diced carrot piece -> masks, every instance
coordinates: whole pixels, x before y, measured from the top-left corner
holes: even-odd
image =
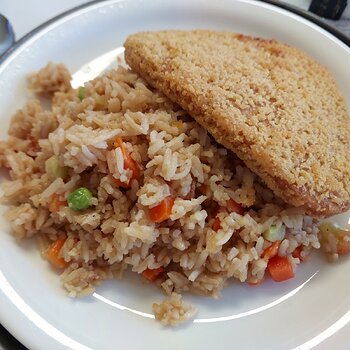
[[[275,256],[269,260],[267,267],[272,279],[277,282],[282,282],[294,277],[294,273],[293,268],[288,258],[287,257]]]
[[[236,213],[242,215],[244,214],[244,208],[239,204],[232,199],[229,199],[226,203],[226,207],[221,207],[218,205],[213,211],[213,215],[215,218],[212,228],[214,231],[218,231],[221,227],[220,219],[217,217],[220,212],[227,211],[230,213]]]
[[[292,252],[292,256],[295,258],[297,258],[301,261],[304,261],[305,259],[301,254],[303,250],[303,246],[301,246],[303,245],[299,246]]]
[[[124,147],[122,137],[118,136],[116,136],[115,140],[113,144],[113,145],[115,148],[120,147],[123,151]]]
[[[112,177],[113,181],[117,184],[118,184],[118,186],[128,189],[131,187],[131,181],[132,177],[128,182],[123,182],[113,176]]]
[[[218,219],[218,214],[224,210],[224,208],[218,205],[219,206],[216,206],[212,212],[212,216],[214,217],[214,221],[212,227],[212,228],[214,231],[218,231],[221,227],[221,223],[219,217]]]
[[[138,179],[140,176],[140,171],[138,166],[135,160],[129,155],[127,158],[124,158],[124,168],[132,171],[132,174],[131,179]]]
[[[67,264],[67,262],[61,257],[59,257],[59,254],[65,242],[65,239],[59,239],[55,241],[49,246],[49,247],[46,252],[46,257],[49,262],[54,266],[58,268],[64,268]]]
[[[212,228],[214,231],[218,231],[221,227],[221,223],[219,218],[216,216],[213,223]]]
[[[207,185],[203,184],[202,184],[198,187],[198,191],[202,194],[205,195],[207,191]]]
[[[171,196],[168,196],[163,200],[156,206],[152,208],[149,209],[149,215],[151,220],[156,223],[159,223],[166,220],[170,217],[172,210],[172,208],[174,204],[175,198]]]
[[[338,240],[337,248],[337,252],[339,255],[343,255],[348,254],[350,253],[350,243],[349,241],[345,241],[343,237],[340,237]]]
[[[160,275],[164,270],[164,267],[160,267],[155,269],[150,269],[148,268],[142,272],[143,277],[144,277],[148,280],[152,282],[154,282]]]
[[[236,202],[232,199],[231,199],[226,202],[227,208],[230,213],[235,212],[241,215],[243,215],[245,211],[244,210],[244,209],[240,204]]]
[[[32,136],[29,137],[29,138],[32,149],[37,150],[39,149],[39,144],[37,139]]]
[[[66,205],[66,202],[59,199],[59,195],[55,193],[54,193],[51,198],[51,201],[49,205],[49,211],[53,213],[55,213],[59,211],[61,207]]]
[[[114,145],[116,148],[120,148],[122,152],[124,160],[124,169],[128,169],[132,171],[132,175],[130,181],[127,183],[120,181],[120,180],[113,177],[116,183],[125,188],[130,188],[132,178],[133,179],[138,179],[140,176],[140,171],[139,167],[137,163],[130,155],[126,150],[125,148],[121,137],[116,137],[116,139]]]
[[[213,217],[215,217],[220,213],[224,211],[224,208],[220,206],[216,206],[212,212]]]
[[[281,241],[275,241],[268,247],[263,251],[262,256],[265,260],[268,260],[276,256],[278,252],[278,251]]]
[[[227,211],[230,213],[235,212],[241,215],[245,214],[244,213],[244,208],[239,204],[232,199],[231,199],[226,202],[226,207],[217,206],[213,211],[213,215],[215,218],[212,228],[212,229],[216,231],[220,229],[221,228],[221,224],[219,219],[217,216],[220,212]]]

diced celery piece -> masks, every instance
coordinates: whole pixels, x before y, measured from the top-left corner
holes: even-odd
[[[271,242],[273,242],[284,239],[286,228],[284,225],[279,226],[275,225],[271,225],[268,229],[263,232],[263,237],[267,240]]]
[[[86,93],[86,90],[84,86],[80,86],[82,87],[79,87],[78,92],[78,96],[81,102],[85,97]]]
[[[46,160],[45,165],[45,170],[49,177],[53,179],[59,178],[59,177],[63,179],[66,177],[67,172],[67,168],[63,166],[60,166],[59,163],[57,156],[53,156]]]

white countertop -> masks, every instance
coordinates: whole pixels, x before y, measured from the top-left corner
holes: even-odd
[[[0,0],[0,12],[8,18],[12,25],[17,39],[19,39],[37,26],[56,16],[61,13],[84,3],[88,3],[90,0]]]
[[[0,12],[8,18],[12,24],[16,35],[16,39],[20,38],[31,30],[53,17],[65,11],[82,4],[90,1],[86,0],[8,0],[0,0]],[[307,9],[311,0],[286,0],[284,1],[305,9]],[[350,18],[350,6],[347,6],[342,18]]]

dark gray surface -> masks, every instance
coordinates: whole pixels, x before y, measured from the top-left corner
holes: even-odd
[[[0,55],[4,53],[9,47],[13,45],[15,38],[14,32],[11,24],[6,17],[0,14]]]
[[[25,350],[28,348],[26,348],[14,338],[0,325],[0,350]],[[350,38],[350,19],[341,19],[337,21],[327,20],[321,19],[324,21],[340,30],[344,33],[348,35]],[[36,349],[31,349],[34,350]]]
[[[344,33],[348,35],[350,38],[350,19],[341,19],[337,21],[326,20],[327,23],[332,25],[336,27]],[[350,6],[349,4],[348,6]]]
[[[25,347],[13,337],[11,335],[5,328],[0,325],[0,350],[27,350],[27,348]]]

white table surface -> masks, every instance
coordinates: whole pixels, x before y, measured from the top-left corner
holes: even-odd
[[[12,24],[16,35],[17,40],[34,28],[51,18],[65,11],[84,3],[90,2],[88,0],[0,0],[0,12],[8,18]],[[312,0],[284,0],[284,1],[305,9],[307,9],[311,1]],[[344,13],[342,18],[350,18],[350,5],[348,5]]]

